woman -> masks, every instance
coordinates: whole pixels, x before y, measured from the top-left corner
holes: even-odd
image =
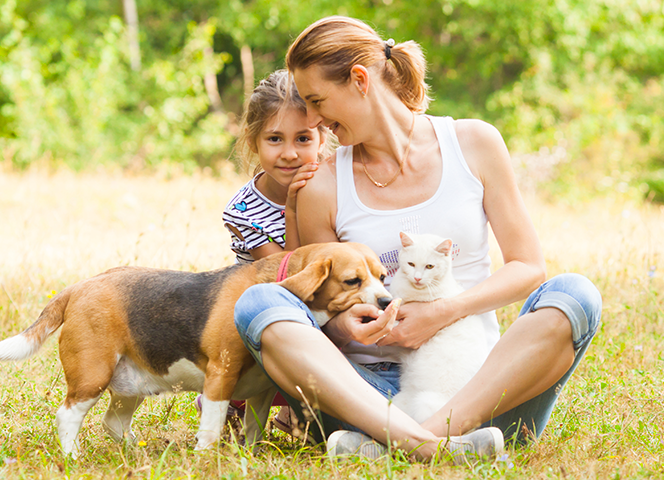
[[[424,59],[418,44],[385,42],[365,23],[345,17],[329,17],[312,24],[297,38],[287,54],[287,66],[307,107],[310,128],[323,124],[336,134],[342,146],[298,194],[297,217],[301,243],[356,241],[372,246],[391,274],[395,270],[400,231],[439,234],[458,243],[453,275],[468,290],[454,298],[387,308],[384,313],[369,305],[358,305],[332,319],[325,327],[325,334],[311,326],[311,317],[301,303],[272,285],[249,290],[236,306],[236,324],[246,343],[271,378],[290,396],[301,399],[297,386],[327,414],[366,433],[383,444],[395,441],[398,447],[425,458],[433,456],[442,444],[452,455],[466,450],[496,454],[502,447],[503,436],[539,436],[547,422],[558,394],[585,352],[598,326],[602,299],[592,283],[578,275],[562,275],[544,283],[545,265],[539,242],[516,185],[505,143],[495,128],[478,120],[456,120],[423,116],[428,104]],[[436,414],[420,425],[388,403],[398,388],[398,358],[393,347],[417,348],[442,328],[470,314],[482,314],[491,353],[476,376]],[[328,440],[328,448],[339,454],[360,448],[367,455],[377,455],[383,450],[359,433],[336,433]],[[500,338],[494,310],[527,297],[524,309],[505,334]],[[504,266],[489,274],[488,222],[492,228],[503,255]],[[467,435],[470,430],[492,424],[501,430],[484,428]],[[440,442],[452,434],[453,443]],[[393,329],[394,318],[402,321]]]

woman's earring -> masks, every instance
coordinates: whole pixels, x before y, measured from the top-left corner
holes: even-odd
[[[362,89],[359,86],[358,88],[363,98],[366,97],[366,91]]]

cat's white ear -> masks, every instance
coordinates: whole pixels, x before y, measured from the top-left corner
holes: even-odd
[[[413,245],[413,240],[405,233],[400,231],[400,235],[402,246],[405,248]]]
[[[447,256],[450,254],[452,243],[451,239],[446,239],[434,249],[436,250],[436,251],[443,254]]]

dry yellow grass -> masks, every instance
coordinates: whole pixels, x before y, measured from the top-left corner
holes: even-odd
[[[604,296],[603,326],[587,357],[564,392],[547,431],[537,445],[510,452],[510,463],[483,466],[474,470],[410,464],[397,460],[391,465],[352,464],[336,468],[321,460],[319,451],[302,450],[281,436],[267,451],[255,456],[226,443],[217,451],[195,456],[192,451],[196,421],[190,395],[147,401],[136,414],[136,430],[143,444],[116,446],[104,434],[98,422],[108,398],[102,399],[85,421],[81,437],[87,453],[77,464],[65,461],[60,454],[54,430],[54,414],[65,393],[53,338],[35,358],[20,364],[0,364],[0,477],[24,478],[29,477],[58,478],[64,474],[72,478],[136,476],[142,478],[236,477],[329,478],[426,478],[443,475],[449,478],[550,478],[554,477],[599,478],[663,476],[663,418],[664,308],[662,300],[664,269],[664,207],[607,198],[576,206],[546,204],[533,195],[526,200],[542,242],[550,275],[566,271],[582,272],[597,284]],[[61,171],[50,174],[36,171],[23,174],[0,173],[0,339],[19,332],[34,321],[54,291],[114,266],[126,264],[199,271],[232,264],[229,239],[221,221],[221,212],[230,195],[246,180],[229,173],[221,180],[202,175],[169,179],[158,177],[128,177],[109,173],[77,174]],[[510,323],[518,306],[507,307],[499,313],[504,327]],[[492,249],[495,267],[501,263],[496,247]]]

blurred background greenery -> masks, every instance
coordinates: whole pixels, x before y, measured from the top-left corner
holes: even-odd
[[[434,97],[429,114],[482,118],[498,126],[514,157],[517,172],[536,180],[536,186],[554,198],[575,198],[613,192],[664,203],[664,2],[653,0],[336,0],[0,0],[0,162],[20,170],[35,164],[56,167],[64,165],[77,170],[108,166],[130,171],[173,165],[186,171],[209,167],[215,172],[223,171],[235,137],[245,92],[272,70],[283,67],[286,48],[302,29],[322,16],[339,14],[360,18],[375,27],[386,39],[418,41],[426,51]]]

